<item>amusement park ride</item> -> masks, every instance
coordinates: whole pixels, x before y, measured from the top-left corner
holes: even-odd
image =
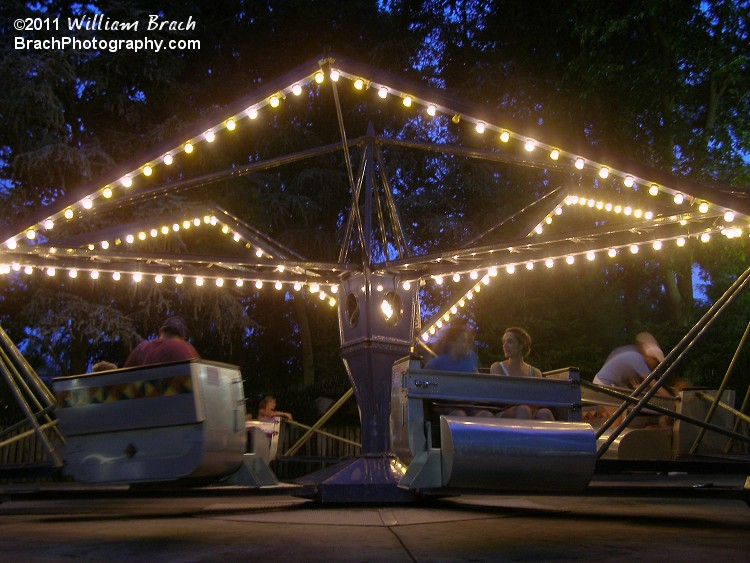
[[[419,358],[438,329],[497,276],[524,268],[639,249],[639,245],[684,245],[686,239],[722,235],[737,238],[750,220],[750,204],[740,194],[709,188],[638,166],[579,153],[522,132],[522,128],[494,124],[490,112],[440,92],[339,57],[328,56],[308,62],[225,109],[184,136],[123,167],[105,181],[69,195],[52,214],[46,209],[3,238],[0,260],[7,276],[66,270],[68,275],[180,284],[185,282],[306,288],[311,295],[338,307],[342,357],[360,410],[362,455],[297,481],[313,496],[325,502],[403,502],[428,493],[442,494],[471,490],[543,492],[586,492],[595,473],[619,468],[749,474],[747,396],[737,411],[726,378],[718,390],[686,389],[672,400],[655,394],[686,354],[749,283],[750,270],[745,271],[636,391],[604,388],[581,380],[575,367],[557,370],[540,379],[424,370]],[[35,436],[52,465],[84,483],[207,482],[229,478],[232,483],[263,485],[278,483],[261,455],[263,437],[254,429],[255,453],[246,454],[245,407],[240,372],[235,366],[203,360],[113,370],[98,374],[57,378],[50,393],[3,331],[0,369],[27,419],[0,434],[0,453],[24,437]],[[380,147],[398,146],[605,178],[669,201],[675,212],[656,214],[555,189],[518,214],[535,218],[527,237],[482,244],[483,236],[458,249],[414,256],[405,235]],[[175,218],[165,228],[128,225],[56,237],[53,226],[148,201],[173,191],[185,192],[201,186],[342,150],[352,196],[338,262],[310,262],[221,207]],[[332,87],[342,142],[257,162],[215,174],[154,185],[148,180],[158,168],[169,166],[305,90]],[[338,91],[347,80],[354,89],[399,98],[404,105],[471,124],[479,134],[496,135],[504,150],[485,150],[376,136],[372,124],[363,138],[347,139]],[[243,244],[233,257],[184,254],[142,254],[122,249],[136,240],[188,229],[191,225],[213,225]],[[543,227],[568,207],[584,206],[633,218],[585,232],[568,233],[559,238],[541,235]],[[475,405],[493,411],[509,404],[544,405],[554,410],[555,422],[450,416],[445,407]],[[471,281],[460,297],[425,324],[420,317],[419,292],[423,283],[440,283],[449,276]],[[642,413],[669,415],[674,426],[656,429],[634,428],[632,422]],[[593,426],[586,414],[607,404],[615,414]],[[728,492],[748,499],[748,485]],[[349,151],[362,149],[358,163]]]

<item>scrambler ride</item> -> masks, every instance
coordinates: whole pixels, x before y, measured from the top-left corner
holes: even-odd
[[[113,276],[129,269],[144,277],[174,278],[259,280],[325,286],[320,295],[338,307],[342,357],[360,410],[362,455],[297,480],[299,493],[326,502],[389,503],[468,491],[498,491],[528,494],[708,494],[750,499],[747,396],[736,411],[727,376],[718,389],[684,389],[673,401],[656,396],[656,391],[721,314],[747,288],[750,269],[743,273],[637,390],[607,389],[581,380],[575,367],[557,370],[540,379],[424,370],[418,356],[441,321],[423,324],[420,317],[419,282],[471,272],[471,280],[466,299],[500,270],[539,260],[584,255],[656,241],[684,240],[686,224],[696,233],[729,229],[718,218],[750,220],[745,200],[642,167],[582,158],[492,123],[485,110],[358,63],[330,56],[309,62],[223,111],[207,131],[203,122],[189,135],[137,160],[137,168],[123,176],[120,172],[98,189],[71,194],[53,216],[42,210],[38,221],[10,236],[0,251],[0,260],[31,269],[67,268],[101,273],[104,259]],[[167,163],[224,130],[233,130],[240,119],[256,117],[302,87],[319,88],[329,77],[342,136],[339,144],[263,161],[210,176],[154,187],[126,198],[129,204],[146,201],[174,189],[186,191],[209,183],[342,149],[351,187],[351,203],[338,263],[309,262],[224,209],[205,216],[254,248],[254,259],[179,255],[149,256],[83,245],[98,235],[85,233],[54,241],[50,232],[39,238],[25,234],[64,217],[69,220],[113,196],[111,185],[130,187],[138,175],[150,176],[159,156]],[[0,434],[0,456],[33,435],[51,467],[87,484],[154,484],[191,485],[213,483],[273,488],[279,483],[268,467],[275,434],[257,423],[246,425],[242,380],[238,367],[203,359],[57,378],[49,391],[3,331],[0,370],[27,419]],[[346,78],[361,90],[363,81],[382,98],[394,93],[406,102],[477,124],[477,132],[495,128],[503,142],[520,142],[526,149],[543,148],[576,168],[657,187],[657,192],[706,202],[708,211],[684,211],[645,220],[647,228],[639,229],[628,223],[560,238],[531,236],[479,245],[488,232],[459,250],[413,256],[405,238],[380,146],[403,146],[514,164],[525,162],[494,152],[377,137],[371,125],[363,138],[347,140],[336,83]],[[513,404],[546,406],[555,412],[555,422],[449,416],[445,408],[458,405],[497,410]],[[575,198],[558,187],[516,215],[532,215],[532,236],[547,217]],[[729,474],[741,481],[725,486],[674,485],[674,473],[697,475]],[[649,489],[624,477],[617,486],[600,484],[600,475],[651,475]],[[671,425],[658,428],[638,428],[639,416],[666,415]],[[133,225],[108,228],[107,236],[124,238]],[[362,154],[355,174],[349,150],[359,147]],[[450,305],[435,318],[449,319]],[[602,418],[603,405],[613,414]],[[349,257],[356,245],[357,262]],[[746,343],[744,334],[735,358]],[[248,431],[252,451],[246,452]]]

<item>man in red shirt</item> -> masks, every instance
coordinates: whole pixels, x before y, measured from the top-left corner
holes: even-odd
[[[181,361],[191,359],[200,359],[199,354],[195,349],[186,339],[187,330],[183,320],[178,317],[168,317],[160,327],[158,339],[141,342],[131,353],[124,364],[125,367]]]

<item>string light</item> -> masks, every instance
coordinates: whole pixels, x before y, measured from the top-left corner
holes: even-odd
[[[585,162],[582,158],[580,158],[580,157],[576,159],[574,165],[577,169],[581,170],[584,168]]]
[[[358,78],[354,82],[354,88],[358,90],[362,90],[364,88],[364,84],[363,80]]]
[[[387,97],[388,93],[388,89],[384,87],[380,87],[378,91],[378,96],[383,99],[384,99]]]
[[[550,159],[556,161],[558,160],[560,155],[560,151],[557,149],[553,149],[550,153],[549,155]]]
[[[500,134],[499,139],[504,143],[505,143],[509,142],[510,138],[510,133],[507,131],[503,130]]]
[[[434,104],[430,104],[427,108],[427,110],[426,110],[428,114],[429,115],[434,117],[436,113],[436,107]]]

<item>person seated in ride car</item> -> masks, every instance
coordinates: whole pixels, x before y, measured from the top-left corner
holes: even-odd
[[[504,333],[502,342],[503,350],[507,360],[492,363],[489,373],[500,375],[519,377],[542,377],[541,371],[525,362],[525,358],[531,353],[531,337],[525,330],[519,327],[509,327]],[[530,419],[554,421],[554,415],[550,409],[542,407],[535,407],[524,404],[511,406],[494,416],[502,418]]]

